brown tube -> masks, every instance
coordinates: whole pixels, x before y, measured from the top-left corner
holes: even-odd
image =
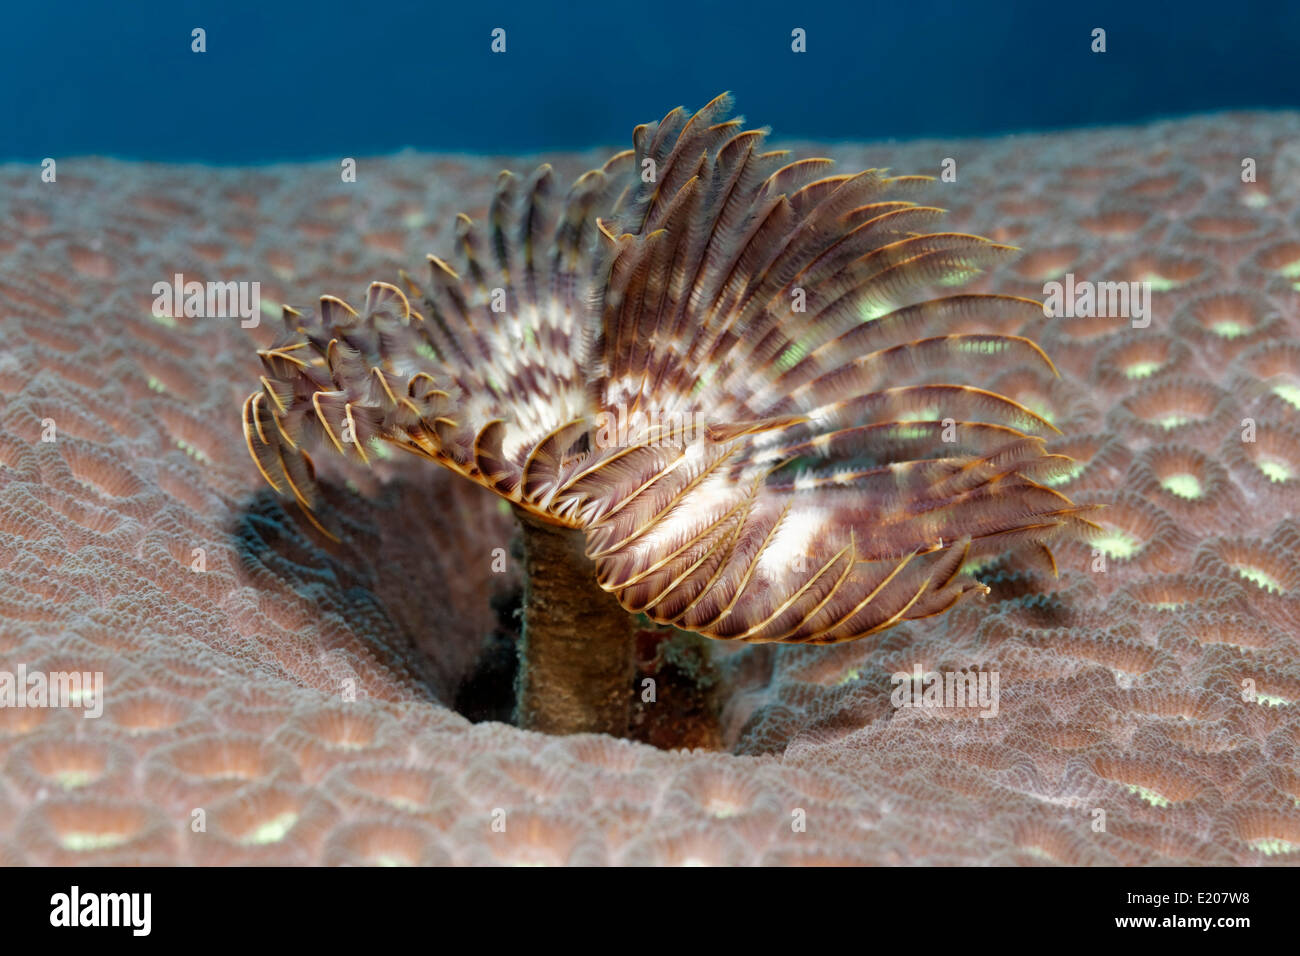
[[[592,732],[624,737],[628,733],[629,713],[635,690],[634,618],[614,598],[597,585],[594,564],[584,555],[585,537],[580,531],[548,524],[516,508],[523,535],[525,572],[523,629],[520,644],[516,723],[521,727],[553,734]]]

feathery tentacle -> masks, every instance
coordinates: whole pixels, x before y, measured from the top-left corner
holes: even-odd
[[[853,640],[905,621],[937,614],[983,587],[964,569],[1013,545],[1051,560],[1051,541],[1089,528],[1082,510],[1048,485],[1071,464],[1043,449],[1051,424],[1020,404],[978,386],[998,370],[1031,363],[1056,371],[1039,346],[1015,332],[1040,309],[1032,300],[1000,295],[936,293],[1015,252],[978,236],[932,230],[944,211],[912,201],[928,177],[830,173],[830,161],[762,150],[765,130],[745,130],[725,93],[692,116],[679,109],[634,131],[633,147],[579,178],[562,197],[548,165],[523,180],[502,172],[483,228],[462,215],[456,222],[456,265],[430,255],[427,285],[373,283],[360,310],[326,295],[315,312],[285,311],[285,335],[262,355],[263,387],[244,403],[244,433],[263,478],[310,514],[317,498],[307,442],[368,464],[378,441],[430,458],[491,489],[538,519],[584,531],[599,584],[632,611],[716,638],[819,643]]]

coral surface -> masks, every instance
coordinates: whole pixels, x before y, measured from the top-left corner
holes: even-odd
[[[514,587],[511,520],[487,493],[422,461],[379,460],[373,470],[323,461],[318,477],[341,542],[331,543],[266,491],[245,449],[238,413],[283,303],[306,305],[323,290],[351,291],[454,244],[454,212],[484,217],[497,171],[550,161],[565,182],[608,153],[517,158],[403,155],[362,161],[354,184],[329,163],[232,169],[61,159],[53,184],[34,166],[0,165],[0,672],[103,672],[103,716],[88,720],[78,708],[0,707],[0,863],[1174,863],[1268,863],[1300,860],[1300,365],[1300,114],[1221,114],[1143,126],[973,141],[792,148],[833,156],[844,168],[937,174],[952,157],[957,181],[936,183],[926,200],[951,210],[946,224],[1028,250],[967,288],[1040,298],[1049,280],[1144,281],[1153,292],[1149,327],[1122,317],[1057,317],[1031,330],[1062,374],[1026,364],[987,383],[1054,422],[1066,436],[1049,446],[1080,461],[1061,489],[1082,504],[1102,503],[1100,539],[1058,548],[1059,578],[1009,562],[981,570],[991,595],[861,642],[825,648],[714,645],[725,751],[673,752],[592,735],[557,738],[464,718],[452,707],[509,617],[500,598]],[[183,318],[156,312],[155,282],[260,281],[266,321],[245,330],[237,318]],[[895,708],[896,674],[919,671],[997,675],[997,716],[961,709]]]

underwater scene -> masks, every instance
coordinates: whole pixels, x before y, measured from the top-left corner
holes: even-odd
[[[1196,4],[923,2],[897,5],[697,2],[668,13],[612,4],[186,3],[28,5],[8,12],[0,58],[0,863],[7,867],[552,866],[1265,867],[1300,863],[1300,70],[1300,7],[1283,3]],[[74,886],[38,915],[58,927],[106,919]]]

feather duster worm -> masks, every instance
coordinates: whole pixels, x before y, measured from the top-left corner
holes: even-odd
[[[852,641],[899,623],[938,614],[983,586],[963,569],[1017,544],[1053,565],[1049,543],[1088,524],[1077,507],[1046,484],[1067,470],[1070,460],[1044,452],[1049,422],[1010,398],[952,378],[956,368],[979,380],[1025,363],[1056,372],[1037,344],[1007,331],[1043,314],[1038,302],[999,294],[927,295],[976,274],[1015,250],[977,236],[930,230],[943,211],[908,199],[929,177],[830,173],[831,161],[763,150],[764,131],[744,129],[724,94],[692,116],[680,109],[634,131],[634,147],[580,177],[562,198],[546,165],[524,180],[501,173],[485,228],[459,217],[457,267],[431,255],[424,284],[372,284],[361,311],[327,295],[314,314],[285,310],[285,337],[260,354],[267,373],[242,410],[248,448],[267,482],[311,512],[315,495],[308,439],[367,463],[378,440],[436,461],[510,500],[522,520],[529,566],[520,719],[540,729],[623,731],[632,692],[628,612],[718,639],[819,643]]]

